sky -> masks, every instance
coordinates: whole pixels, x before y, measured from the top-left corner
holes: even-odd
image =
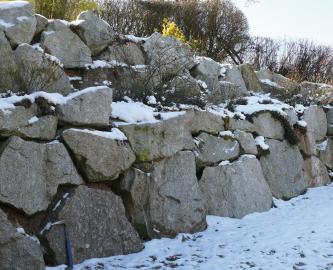
[[[252,35],[261,36],[266,36],[274,38],[308,38],[322,44],[333,46],[333,0],[257,0],[257,3],[246,5],[244,0],[234,0],[234,2],[245,14],[249,21],[250,31]]]

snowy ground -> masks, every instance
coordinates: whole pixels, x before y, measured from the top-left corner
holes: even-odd
[[[105,269],[109,270],[120,269],[178,269],[189,270],[193,269],[208,270],[243,269],[282,269],[290,269],[294,270],[307,269],[311,270],[320,269],[333,269],[333,185],[311,189],[304,195],[285,202],[275,200],[276,207],[267,212],[251,214],[240,220],[234,219],[209,216],[208,221],[209,226],[206,231],[192,235],[183,234],[174,239],[153,240],[145,244],[145,248],[142,252],[125,256],[118,256],[107,258],[89,260],[75,267],[75,270]],[[55,268],[48,268],[48,270],[64,270],[63,265]]]

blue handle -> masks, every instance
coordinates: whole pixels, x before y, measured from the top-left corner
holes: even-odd
[[[73,259],[72,248],[70,240],[66,239],[66,252],[67,258],[68,270],[73,270],[74,265],[73,263]]]

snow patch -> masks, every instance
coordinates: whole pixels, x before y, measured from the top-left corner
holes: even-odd
[[[269,145],[265,143],[265,138],[263,136],[259,136],[255,138],[255,142],[257,146],[258,146],[263,150],[267,150],[269,149]]]
[[[121,141],[127,140],[127,138],[123,132],[122,132],[117,128],[111,128],[113,129],[109,132],[105,131],[92,130],[84,129],[78,129],[72,128],[67,130],[72,130],[77,132],[88,133],[97,136],[109,139]]]
[[[5,28],[10,28],[16,25],[14,24],[9,22],[3,21],[5,20],[0,19],[0,26],[3,26]],[[1,6],[0,7],[1,10]],[[0,4],[1,5],[1,2]]]
[[[300,127],[306,128],[307,126],[307,122],[303,120],[299,120],[299,122],[298,120],[296,124]]]
[[[261,82],[267,85],[281,89],[284,87],[282,87],[276,83],[268,79],[263,79],[259,81],[261,81]]]
[[[207,216],[208,229],[194,234],[180,234],[173,239],[165,238],[152,240],[144,243],[145,249],[139,253],[87,260],[75,266],[75,270],[96,269],[102,264],[105,270],[118,269],[134,270],[139,269],[158,269],[165,270],[170,269],[170,263],[177,265],[176,269],[183,270],[203,270],[270,269],[274,270],[295,269],[306,269],[311,270],[330,269],[332,265],[332,252],[333,218],[332,213],[333,199],[332,195],[333,185],[313,189],[309,189],[307,193],[288,201],[274,200],[276,207],[267,212],[250,214],[241,219],[212,216]],[[65,265],[55,267],[48,267],[47,270],[65,270]],[[170,262],[170,258],[175,261]]]
[[[219,136],[224,137],[228,137],[235,138],[235,135],[231,132],[233,131],[228,130],[227,131],[223,131],[219,132]]]
[[[121,101],[112,103],[112,117],[126,122],[129,123],[150,122],[156,122],[156,120],[154,116],[154,108],[148,106],[140,102],[134,102],[130,100],[128,101],[130,102]]]
[[[28,121],[29,124],[32,124],[39,121],[39,118],[35,116],[30,119]]]

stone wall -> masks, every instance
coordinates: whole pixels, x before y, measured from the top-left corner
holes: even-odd
[[[255,73],[249,65],[236,66],[222,65],[208,58],[194,56],[188,48],[169,37],[162,37],[157,33],[146,39],[120,35],[91,12],[83,12],[75,22],[51,21],[34,13],[29,3],[21,2],[0,3],[0,25],[0,56],[5,60],[0,62],[0,91],[0,162],[0,255],[1,269],[44,269],[44,265],[58,265],[66,262],[63,228],[59,221],[66,224],[76,263],[85,259],[137,252],[142,249],[144,240],[163,237],[173,237],[179,233],[192,233],[205,230],[207,215],[241,218],[250,213],[268,211],[273,205],[273,198],[289,199],[306,192],[307,188],[330,184],[330,173],[333,168],[332,136],[333,110],[329,105],[291,105],[258,93],[263,91],[282,94],[289,89],[289,80],[267,72]],[[125,97],[140,98],[137,88],[148,106]]]

